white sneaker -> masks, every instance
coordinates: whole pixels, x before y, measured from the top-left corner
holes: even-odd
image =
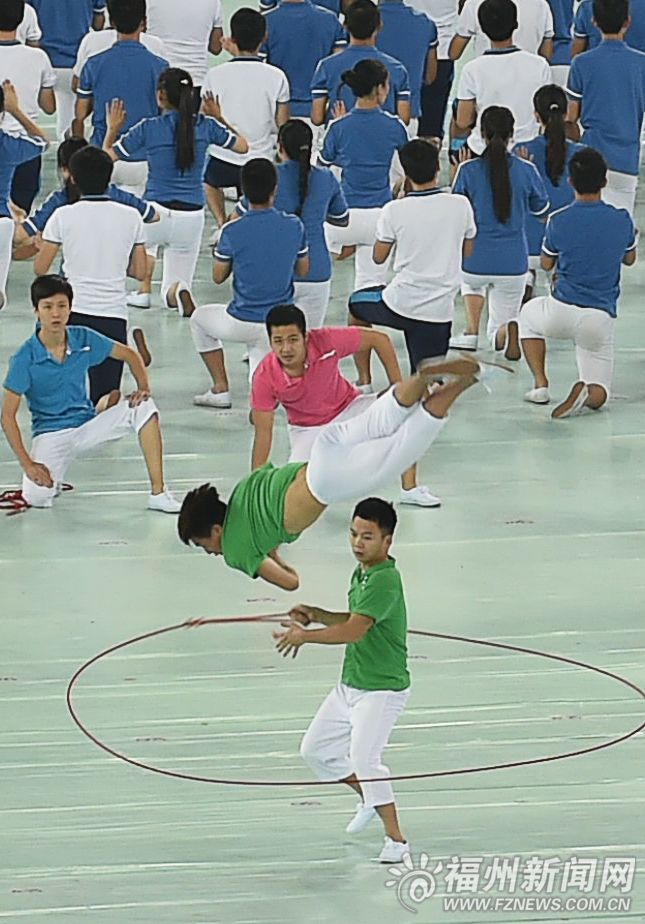
[[[441,499],[432,494],[426,485],[418,485],[411,489],[401,489],[400,496],[400,503],[410,505],[422,507],[433,508],[441,506]]]
[[[127,297],[126,302],[128,306],[143,309],[150,309],[151,305],[151,298],[150,294],[146,293],[141,294],[137,293],[130,293]]]
[[[354,387],[358,390],[361,394],[368,395],[374,394],[374,389],[372,384],[363,384],[355,383]]]
[[[181,504],[166,487],[160,494],[150,494],[148,500],[147,509],[170,514],[176,514],[180,512],[181,508]]]
[[[227,409],[232,407],[230,392],[216,393],[210,390],[203,394],[194,396],[193,403],[198,406],[209,407],[219,409]]]
[[[535,404],[542,405],[547,405],[550,401],[550,396],[548,387],[537,387],[526,392],[524,396],[524,401]]]
[[[384,863],[399,863],[404,861],[405,857],[410,854],[410,848],[408,842],[397,842],[386,836],[384,846],[378,858],[379,862]]]
[[[377,815],[376,809],[372,806],[366,806],[363,802],[359,802],[354,816],[348,824],[345,830],[347,834],[355,834],[359,833],[365,829]]]
[[[450,348],[469,351],[476,351],[478,348],[478,334],[473,334],[463,333],[459,335],[451,337],[449,344]]]

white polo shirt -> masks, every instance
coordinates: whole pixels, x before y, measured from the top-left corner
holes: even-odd
[[[390,309],[403,317],[440,323],[452,321],[455,297],[459,290],[461,281],[462,246],[464,240],[475,238],[477,231],[472,206],[466,197],[452,194],[448,189],[436,189],[409,193],[403,199],[393,200],[384,206],[377,222],[376,240],[395,244],[394,277],[383,291],[382,298]]]
[[[240,165],[253,158],[261,157],[273,160],[277,141],[276,110],[278,103],[288,103],[290,99],[290,89],[286,75],[279,69],[254,56],[240,56],[209,70],[202,91],[203,95],[209,92],[219,101],[223,118],[230,124],[236,134],[240,134],[249,142],[248,154],[237,154],[230,150],[214,146],[209,147],[209,154],[217,159]]]
[[[32,120],[37,122],[41,112],[38,101],[41,89],[53,88],[56,82],[56,77],[48,56],[42,49],[28,46],[16,41],[0,42],[0,74],[2,80],[9,80],[14,84],[21,107]],[[5,112],[0,118],[0,128],[12,136],[26,137],[28,133],[14,117]]]
[[[552,38],[554,34],[553,16],[547,0],[514,0],[517,6],[518,20],[518,28],[512,37],[516,46],[531,53],[536,53],[545,38]],[[471,38],[475,55],[480,55],[490,47],[490,41],[481,29],[478,18],[478,10],[484,0],[467,0],[458,19],[456,32],[459,36]]]
[[[90,197],[57,209],[48,221],[43,231],[43,240],[61,245],[63,256],[63,273],[72,286],[74,293],[74,311],[90,315],[127,319],[127,271],[134,246],[145,242],[144,226],[140,214],[136,209],[103,197]]]
[[[223,16],[220,0],[190,0],[188,13],[186,6],[178,0],[147,0],[147,28],[149,33],[161,39],[165,46],[165,57],[172,67],[182,68],[190,74],[196,87],[202,85],[208,70],[208,43],[213,28],[223,28]]]
[[[458,100],[475,100],[477,110],[477,123],[468,139],[468,145],[475,154],[481,154],[485,148],[480,129],[481,114],[488,107],[493,105],[507,107],[515,118],[514,143],[520,143],[531,140],[539,134],[539,127],[534,114],[533,96],[539,88],[552,82],[549,64],[545,58],[513,47],[501,49],[490,49],[464,66],[459,81],[456,95]]]
[[[107,29],[100,31],[91,31],[85,36],[80,44],[76,62],[73,69],[73,75],[80,79],[83,68],[89,59],[113,46],[117,40],[117,31],[113,29]],[[157,37],[143,32],[140,36],[140,43],[152,53],[167,60],[163,41]]]
[[[438,59],[443,60],[449,59],[448,50],[451,40],[457,30],[458,14],[458,0],[406,0],[407,4],[413,8],[428,15],[434,21],[438,34],[438,46],[437,51]]]
[[[28,42],[39,42],[42,37],[42,31],[40,27],[36,11],[32,6],[26,3],[23,20],[18,27],[16,38],[25,45]]]

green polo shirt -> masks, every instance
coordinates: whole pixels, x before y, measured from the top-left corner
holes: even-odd
[[[350,613],[369,617],[375,622],[359,642],[347,644],[341,679],[344,684],[360,690],[388,690],[399,691],[409,688],[410,677],[407,667],[407,613],[401,577],[392,558],[366,570],[359,564],[352,575],[348,597]]]

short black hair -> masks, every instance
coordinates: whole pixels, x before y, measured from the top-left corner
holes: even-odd
[[[73,154],[69,163],[69,169],[75,184],[82,195],[103,195],[106,191],[111,179],[113,171],[113,162],[107,153],[99,148],[89,145]]]
[[[261,45],[266,34],[266,21],[263,15],[255,9],[247,8],[241,8],[235,12],[230,21],[231,36],[238,49],[245,52],[255,52]]]
[[[570,162],[569,169],[572,184],[576,192],[582,195],[599,193],[606,186],[607,165],[603,155],[598,151],[588,146],[573,155]]]
[[[592,11],[593,9],[593,18],[596,24],[602,33],[608,35],[618,34],[626,23],[629,17],[629,4],[628,0],[593,0]]]
[[[124,34],[133,34],[144,23],[147,13],[147,7],[146,0],[108,0],[108,10],[112,27],[118,32]]]
[[[17,30],[24,17],[25,9],[25,0],[0,0],[0,31],[11,32]]]
[[[84,138],[75,137],[64,140],[60,143],[57,150],[57,165],[59,169],[69,169],[69,165],[72,158],[75,153],[87,147],[89,143]]]
[[[281,304],[271,309],[267,315],[265,321],[268,334],[270,338],[273,327],[283,327],[291,325],[295,325],[305,337],[307,330],[306,321],[306,317],[303,311],[294,304]]]
[[[398,521],[397,514],[393,504],[380,498],[370,497],[359,502],[356,506],[352,515],[352,519],[357,517],[376,524],[384,535],[389,536],[393,535]]]
[[[365,40],[370,38],[380,28],[381,22],[381,17],[377,6],[370,0],[355,0],[355,2],[350,6],[345,15],[345,26],[351,37],[360,40]]]
[[[30,292],[32,305],[34,309],[38,308],[40,301],[59,295],[63,295],[67,297],[71,308],[73,300],[73,290],[69,282],[64,278],[59,275],[52,274],[41,276],[35,279],[31,286]]]
[[[436,176],[439,170],[439,153],[437,147],[429,141],[418,138],[410,141],[399,150],[399,156],[405,175],[413,182],[420,185],[431,182]]]
[[[205,539],[210,537],[213,526],[218,525],[223,526],[226,515],[228,505],[220,499],[217,489],[208,483],[206,483],[188,493],[185,497],[180,510],[178,521],[178,531],[179,537],[184,544],[188,545],[196,539]]]
[[[243,165],[241,171],[241,184],[243,192],[251,205],[262,205],[268,202],[277,185],[277,172],[272,162],[265,158],[253,158]]]
[[[518,25],[517,5],[512,0],[484,0],[478,10],[478,19],[482,30],[489,39],[496,42],[505,41],[511,38]]]

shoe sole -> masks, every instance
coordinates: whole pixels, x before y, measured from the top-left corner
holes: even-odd
[[[509,322],[506,347],[504,352],[504,356],[507,361],[516,362],[520,360],[522,355],[519,340],[519,330],[517,322]]]
[[[405,500],[401,498],[398,502],[402,505],[430,509],[436,509],[441,506],[441,502],[433,503],[419,503],[408,500]]]
[[[526,403],[530,403],[535,405],[542,406],[549,404],[551,400],[550,395],[547,398],[538,400],[537,399],[533,399],[524,395],[523,399]]]
[[[589,394],[587,386],[582,382],[576,382],[566,400],[555,408],[551,415],[552,419],[565,419],[569,417],[577,415],[584,407]]]
[[[196,308],[194,301],[190,292],[186,289],[181,289],[177,294],[177,299],[181,309],[180,313],[182,317],[189,318],[194,312]]]
[[[214,410],[222,410],[231,409],[232,403],[217,405],[208,403],[204,403],[193,401],[193,405],[199,407],[203,407]]]
[[[143,330],[139,328],[137,328],[132,331],[132,335],[134,343],[143,363],[146,368],[151,365],[152,359],[145,337]]]

